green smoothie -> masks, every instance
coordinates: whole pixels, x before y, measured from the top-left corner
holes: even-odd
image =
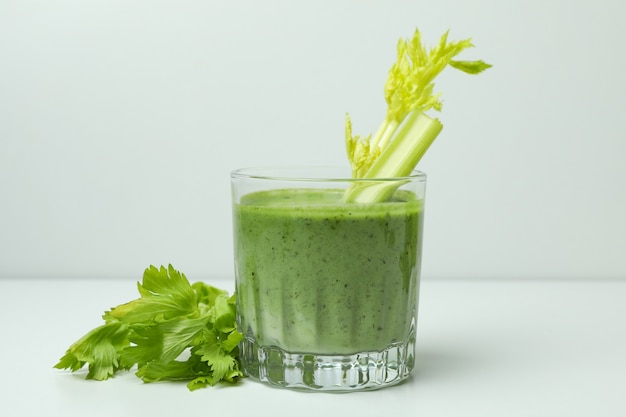
[[[418,293],[423,212],[423,202],[407,191],[398,191],[389,202],[374,204],[346,204],[341,202],[342,190],[302,188],[254,192],[246,195],[234,207],[235,258],[237,273],[237,291],[240,325],[245,338],[260,346],[273,346],[291,353],[308,353],[324,355],[343,355],[369,351],[382,351],[395,343],[406,343],[411,328],[415,325]]]

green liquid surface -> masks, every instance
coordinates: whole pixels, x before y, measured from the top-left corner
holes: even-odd
[[[235,253],[239,318],[244,337],[253,338],[260,346],[276,346],[288,352],[303,352],[330,355],[382,350],[391,344],[405,341],[412,321],[416,320],[423,213],[423,201],[415,199],[413,193],[399,191],[390,202],[367,205],[341,203],[342,190],[296,189],[283,189],[247,194],[234,208]]]

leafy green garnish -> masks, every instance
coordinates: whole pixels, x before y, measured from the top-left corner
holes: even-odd
[[[452,59],[464,50],[473,46],[470,39],[454,42],[448,42],[448,32],[444,33],[435,47],[428,52],[422,42],[420,33],[417,28],[412,38],[407,40],[400,39],[397,46],[397,60],[391,68],[385,85],[384,94],[388,107],[385,117],[374,136],[361,137],[352,133],[352,122],[347,114],[346,119],[346,148],[354,179],[394,178],[406,176],[410,174],[443,127],[439,120],[429,117],[426,112],[432,110],[440,111],[442,107],[439,93],[434,93],[434,79],[447,65],[470,74],[477,74],[492,66],[482,61],[460,61]],[[369,202],[384,201],[393,190],[393,184],[388,187],[369,186],[365,182],[356,184],[347,191],[344,200],[359,202]]]
[[[87,379],[106,380],[120,370],[128,370],[137,365],[136,375],[145,382],[185,380],[189,389],[193,390],[223,381],[233,383],[243,376],[238,356],[238,344],[242,337],[236,326],[235,295],[229,297],[227,292],[200,282],[191,285],[184,275],[169,265],[168,268],[151,266],[145,270],[142,283],[138,283],[140,298],[118,306],[103,314],[104,324],[94,329],[70,346],[66,353],[54,367],[60,369],[70,369],[73,373],[88,364]]]

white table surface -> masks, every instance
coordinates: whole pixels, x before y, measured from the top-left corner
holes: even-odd
[[[187,415],[302,416],[316,415],[371,416],[533,416],[626,416],[626,281],[422,281],[418,327],[417,368],[408,383],[377,391],[342,394],[310,393],[271,388],[247,379],[234,386],[220,386],[189,392],[184,384],[172,383],[143,384],[131,371],[104,382],[83,380],[85,372],[73,374],[52,368],[70,344],[92,328],[102,323],[101,314],[109,308],[138,297],[134,280],[0,279],[1,351],[0,416],[183,416]],[[205,280],[232,291],[232,280]]]

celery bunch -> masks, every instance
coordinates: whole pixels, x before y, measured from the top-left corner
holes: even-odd
[[[420,32],[416,29],[412,39],[400,39],[397,46],[397,60],[390,69],[384,90],[385,99],[388,105],[385,117],[375,134],[364,137],[352,134],[352,125],[349,115],[346,116],[346,149],[354,178],[372,179],[377,178],[394,178],[406,176],[410,174],[443,127],[440,121],[425,114],[432,109],[440,112],[442,106],[439,93],[434,93],[434,79],[448,65],[469,74],[477,74],[492,66],[482,61],[460,61],[452,59],[462,51],[473,46],[470,39],[454,42],[448,42],[448,31],[442,35],[438,44],[428,52],[423,44]],[[394,189],[393,184],[389,186],[373,186],[365,181],[356,183],[345,193],[344,201],[365,203],[384,201]]]
[[[137,367],[136,375],[145,382],[168,381],[186,381],[189,391],[215,384],[222,381],[232,383],[243,377],[238,356],[238,344],[242,337],[236,326],[235,296],[229,296],[227,292],[201,282],[190,284],[185,275],[170,266],[158,268],[151,266],[145,270],[142,283],[137,283],[141,297],[107,311],[103,316],[105,323],[93,329],[70,346],[54,368],[76,371],[88,365],[87,379],[104,380],[111,378],[119,371]]]

